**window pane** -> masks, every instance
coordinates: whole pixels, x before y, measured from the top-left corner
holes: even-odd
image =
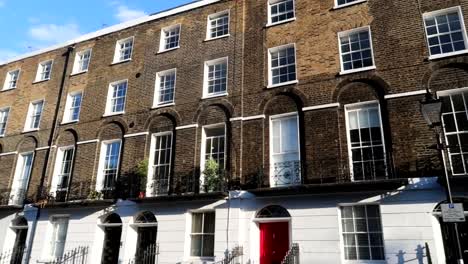
[[[192,233],[202,233],[202,226],[203,214],[201,213],[195,213],[193,214],[192,215]]]
[[[204,235],[203,238],[203,256],[214,256],[214,235]]]
[[[205,213],[204,226],[204,233],[214,233],[215,231],[215,213]]]
[[[191,256],[202,256],[202,250],[201,252],[202,242],[202,235],[192,235],[191,238]]]

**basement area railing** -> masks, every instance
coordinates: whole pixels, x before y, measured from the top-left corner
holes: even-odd
[[[297,243],[293,243],[292,246],[285,257],[281,263],[282,264],[299,264],[300,253],[299,250],[299,244]]]

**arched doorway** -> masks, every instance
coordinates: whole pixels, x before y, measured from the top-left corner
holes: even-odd
[[[290,223],[291,217],[288,211],[284,208],[278,205],[270,205],[260,210],[256,215],[255,221],[258,222],[260,233],[260,264],[281,264],[290,247]]]
[[[447,201],[443,201],[436,206],[434,210],[434,215],[438,216],[438,220],[440,224],[446,259],[446,264],[458,264],[457,258],[458,254],[458,249],[455,231],[455,223],[444,223],[441,214],[441,204],[449,203]],[[468,224],[466,221],[462,223],[457,223],[460,244],[463,257],[464,263],[468,263]],[[465,211],[465,215],[468,219],[468,199],[464,198],[454,198],[454,203],[462,203]]]
[[[155,264],[158,250],[156,242],[157,240],[157,220],[154,214],[148,211],[145,211],[140,213],[135,217],[133,226],[136,228],[137,234],[137,241],[135,257],[135,264]]]
[[[22,262],[23,256],[26,246],[26,241],[28,229],[28,225],[27,221],[24,217],[20,216],[12,220],[10,228],[11,228],[16,235],[12,250],[12,256],[11,254],[10,264],[21,264]]]
[[[101,226],[104,230],[104,240],[101,261],[102,264],[119,264],[119,253],[121,240],[122,226],[122,222],[120,216],[114,213],[112,213],[106,217]]]

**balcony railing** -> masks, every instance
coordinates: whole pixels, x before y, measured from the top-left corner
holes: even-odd
[[[8,251],[2,252],[0,255],[0,264],[22,264],[23,257],[25,252],[25,247],[17,247]]]
[[[37,263],[46,264],[84,264],[88,263],[88,258],[89,248],[86,246],[81,246],[83,247],[78,247],[72,250],[68,251],[63,254],[63,256],[51,260],[43,261],[37,261]]]
[[[159,245],[157,243],[155,244],[149,245],[149,246],[143,249],[137,249],[137,253],[135,257],[127,262],[127,264],[158,264],[159,249]]]
[[[225,255],[223,259],[214,263],[215,264],[239,264],[243,263],[243,247],[241,246],[237,246],[230,251],[226,250]]]

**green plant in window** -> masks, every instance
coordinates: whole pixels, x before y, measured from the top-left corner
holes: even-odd
[[[210,159],[206,161],[205,168],[203,172],[204,180],[203,184],[206,192],[220,191],[222,185],[224,173],[224,170],[220,168],[218,163],[213,159]]]

